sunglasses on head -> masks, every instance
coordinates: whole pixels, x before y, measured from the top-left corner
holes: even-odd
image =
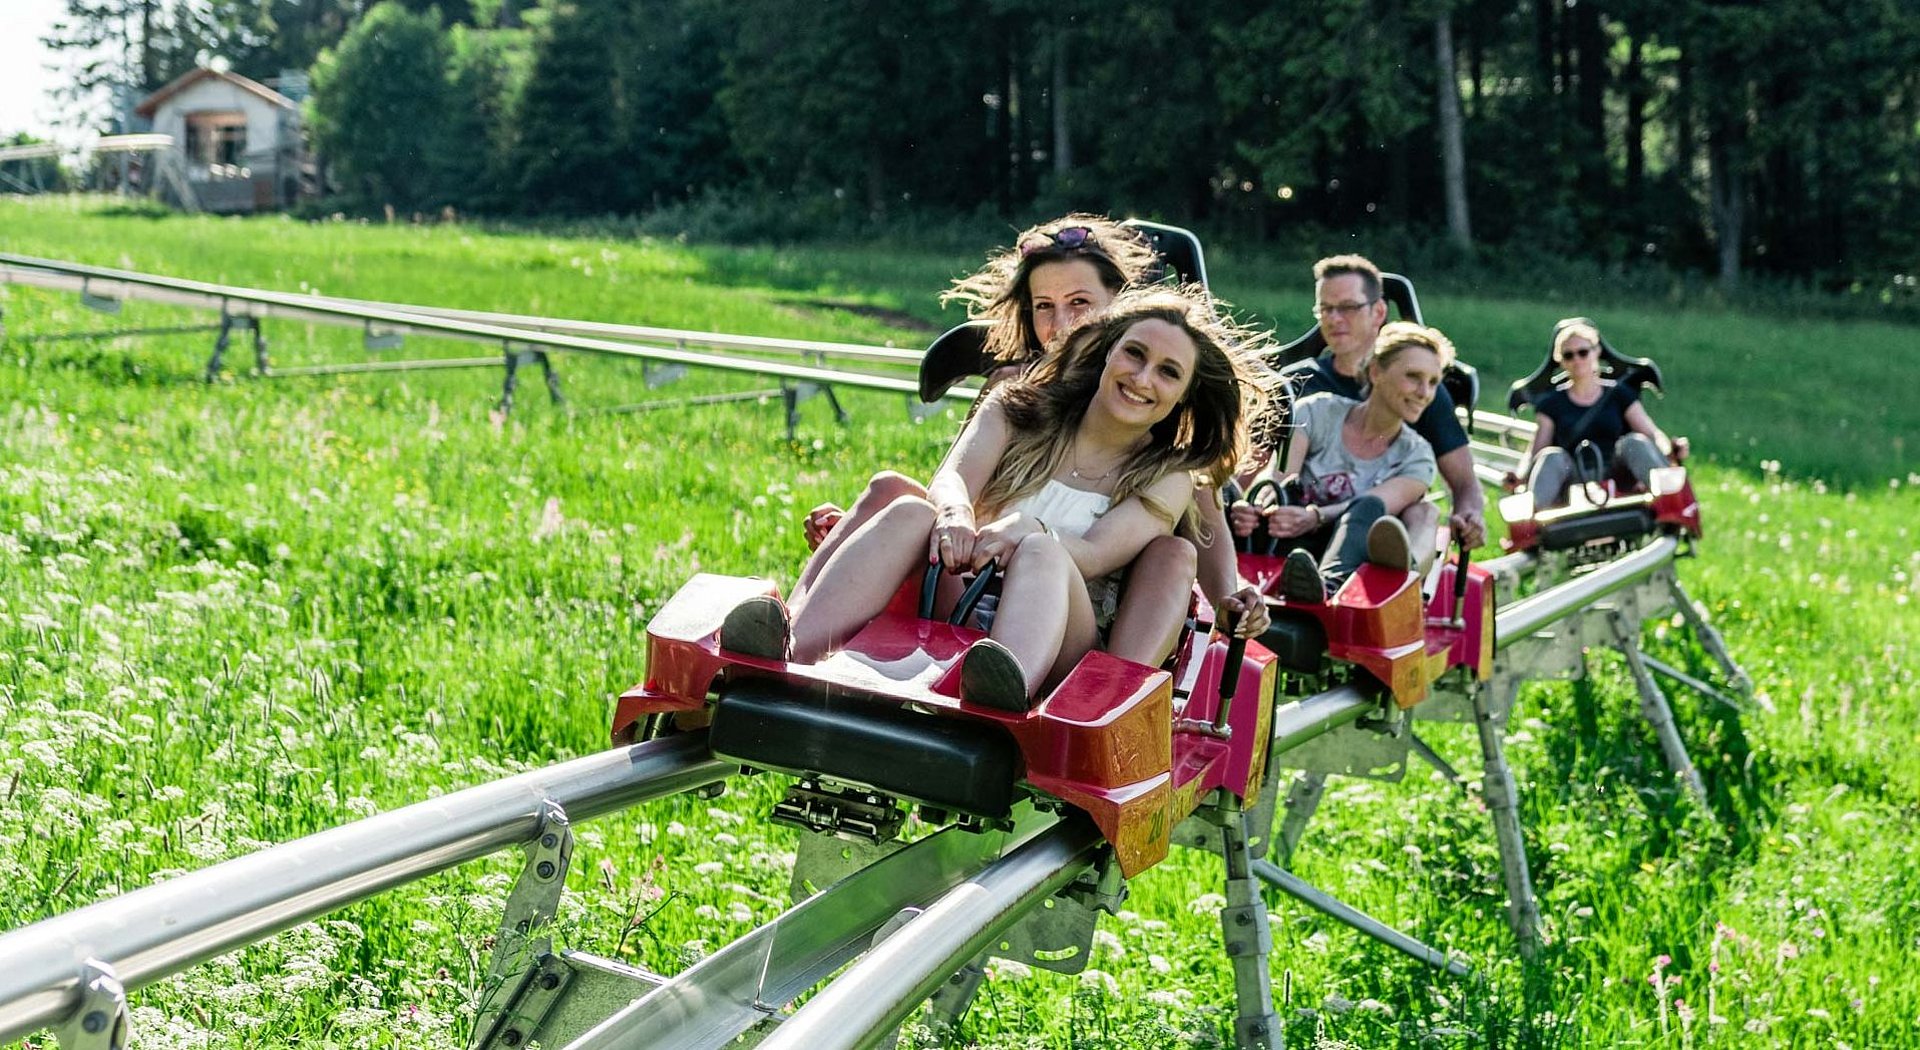
[[[1094,246],[1093,232],[1091,228],[1080,226],[1072,226],[1050,233],[1035,234],[1020,246],[1020,255],[1024,258],[1036,252],[1052,247],[1057,247],[1068,251]]]
[[[1568,361],[1592,356],[1597,350],[1593,347],[1581,347],[1573,349],[1563,350],[1556,355],[1557,360]]]

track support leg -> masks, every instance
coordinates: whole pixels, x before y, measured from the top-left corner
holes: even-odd
[[[985,977],[985,966],[988,956],[982,955],[955,973],[931,995],[928,1001],[927,1022],[931,1032],[941,1045],[953,1045],[960,1021],[972,1004]]]
[[[1236,994],[1235,1045],[1246,1050],[1281,1050],[1283,1036],[1274,1006],[1269,960],[1272,949],[1272,934],[1267,908],[1254,872],[1246,820],[1236,801],[1222,806],[1227,903],[1221,914],[1224,944],[1234,972]]]
[[[1752,681],[1744,670],[1733,660],[1721,634],[1707,620],[1686,592],[1676,576],[1669,574],[1667,581],[1674,604],[1691,628],[1701,646],[1720,668],[1731,688],[1737,692],[1744,694],[1752,692]]]
[[[1638,624],[1630,624],[1616,612],[1611,619],[1617,647],[1624,656],[1641,698],[1641,712],[1653,728],[1669,768],[1702,808],[1706,808],[1708,801],[1703,781],[1692,761],[1675,723],[1670,703],[1653,678],[1640,653],[1637,636]]]
[[[1511,769],[1504,755],[1504,726],[1517,692],[1518,680],[1503,674],[1496,674],[1492,681],[1470,690],[1483,763],[1483,793],[1495,830],[1507,896],[1508,919],[1524,957],[1532,959],[1543,941],[1543,927],[1533,889],[1517,807],[1517,790]]]
[[[58,1027],[55,1034],[62,1050],[122,1050],[129,1045],[130,1031],[125,991],[110,965],[97,959],[89,959],[83,968],[80,1005],[67,1022]]]
[[[1306,826],[1317,809],[1325,790],[1326,774],[1314,772],[1304,772],[1295,779],[1284,803],[1285,813],[1279,835],[1278,850],[1279,863],[1283,866],[1289,865]]]

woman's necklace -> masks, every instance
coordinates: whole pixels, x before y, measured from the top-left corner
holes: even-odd
[[[1124,454],[1117,460],[1105,472],[1096,476],[1082,471],[1079,465],[1079,447],[1077,439],[1070,447],[1071,460],[1069,466],[1069,478],[1084,480],[1097,484],[1105,481],[1114,476],[1128,456]]]

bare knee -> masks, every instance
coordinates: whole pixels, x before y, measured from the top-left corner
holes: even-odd
[[[884,470],[873,475],[856,503],[857,507],[870,513],[904,498],[924,496],[924,488],[915,480],[897,472]]]
[[[1130,579],[1137,580],[1150,577],[1155,580],[1176,581],[1184,580],[1190,583],[1198,574],[1198,552],[1194,545],[1186,539],[1173,535],[1164,535],[1155,538],[1141,551],[1129,572]]]

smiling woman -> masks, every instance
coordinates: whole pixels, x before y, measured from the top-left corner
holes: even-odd
[[[1194,472],[1222,481],[1243,450],[1241,421],[1257,391],[1240,333],[1215,317],[1211,304],[1194,295],[1155,290],[1123,293],[1105,314],[1076,328],[1029,374],[994,391],[968,425],[924,497],[898,499],[851,534],[828,558],[813,586],[794,599],[790,642],[785,610],[772,598],[755,598],[728,617],[722,644],[741,652],[811,663],[833,652],[884,608],[909,572],[936,561],[958,574],[998,565],[1006,574],[987,638],[975,643],[962,663],[962,696],[972,702],[1024,712],[1036,690],[1063,677],[1113,622],[1120,573],[1148,544],[1194,514]]]
[[[1294,406],[1295,431],[1287,447],[1285,464],[1268,475],[1280,489],[1298,493],[1298,505],[1259,508],[1239,503],[1231,513],[1235,534],[1247,537],[1256,531],[1291,542],[1282,580],[1283,593],[1291,601],[1324,602],[1365,560],[1406,571],[1413,562],[1407,530],[1395,516],[1424,495],[1437,470],[1433,450],[1411,427],[1432,401],[1454,352],[1451,342],[1437,330],[1404,321],[1382,327],[1364,368],[1371,387],[1366,400],[1357,402],[1329,392],[1311,395]]]

